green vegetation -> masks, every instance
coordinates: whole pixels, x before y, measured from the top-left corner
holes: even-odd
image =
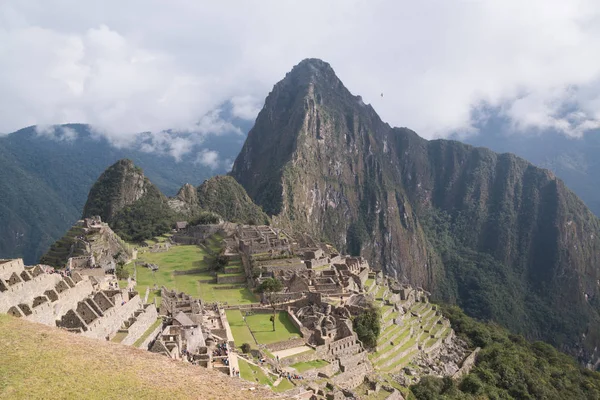
[[[259,206],[253,203],[242,186],[233,178],[229,176],[217,176],[203,182],[197,189],[199,205],[201,209],[213,212],[223,217],[225,220],[234,222],[258,225],[263,224],[269,224],[269,219]]]
[[[290,365],[293,369],[294,368],[300,373],[304,372],[311,369],[317,369],[325,366],[329,364],[327,361],[323,360],[312,360],[314,361],[300,362]]]
[[[240,377],[246,380],[251,382],[255,382],[261,385],[265,385],[272,386],[272,382],[271,380],[260,367],[249,363],[242,358],[238,358],[238,362],[240,371]]]
[[[260,385],[266,385],[270,387],[274,392],[283,392],[294,388],[295,386],[293,383],[286,379],[282,379],[278,385],[274,387],[275,380],[268,375],[260,368],[254,365],[249,363],[240,357],[238,360],[241,378],[251,382],[254,382]]]
[[[367,348],[374,348],[377,344],[377,340],[379,336],[381,328],[381,312],[372,304],[360,314],[353,319],[353,328],[359,338]]]
[[[280,292],[283,288],[283,284],[276,278],[267,278],[258,286],[257,291],[258,293],[262,293],[266,298],[269,303],[273,309],[273,316],[271,320],[274,331],[275,329],[275,320],[276,298],[276,293]]]
[[[138,347],[142,345],[142,344],[154,330],[158,328],[158,326],[162,324],[162,322],[163,322],[161,318],[158,318],[144,333],[144,334],[137,339],[134,343],[133,345],[134,347]]]
[[[458,383],[450,379],[426,378],[410,389],[417,400],[434,399],[596,399],[600,398],[600,373],[587,370],[577,365],[573,359],[543,342],[529,342],[519,335],[512,334],[497,325],[478,322],[467,316],[457,307],[448,307],[443,312],[449,317],[456,332],[472,346],[478,346],[483,348],[477,357],[476,365],[470,373]]]
[[[438,251],[445,268],[444,279],[440,279],[440,284],[435,297],[445,302],[456,303],[469,315],[478,319],[496,321],[513,332],[536,338],[543,337],[553,345],[560,345],[588,330],[587,313],[591,310],[573,307],[567,302],[560,304],[549,298],[551,292],[537,293],[523,280],[523,271],[501,262],[488,254],[474,250],[468,247],[475,239],[471,236],[473,230],[466,214],[459,214],[454,217],[444,211],[432,211],[427,214],[423,224],[428,237]],[[553,336],[547,337],[548,332],[553,332]]]
[[[277,312],[275,319],[275,330],[272,329],[271,314],[255,314],[247,316],[246,319],[247,324],[257,340],[259,344],[268,344],[300,337],[300,332],[293,324],[288,315],[287,312]]]
[[[219,222],[222,217],[219,215],[213,212],[207,211],[201,211],[198,216],[189,221],[190,225],[200,225],[215,224],[219,223]]]
[[[148,186],[146,194],[141,198],[132,204],[124,207],[112,219],[108,220],[109,224],[116,233],[125,240],[139,243],[145,240],[161,235],[170,231],[177,220],[182,219],[182,217],[171,210],[167,204],[167,199],[159,190],[148,181]]]
[[[170,231],[176,220],[180,218],[167,204],[167,198],[145,177],[141,168],[134,165],[132,161],[124,159],[117,162],[104,171],[91,189],[83,213],[84,218],[99,215],[119,236],[125,240],[138,243]],[[126,199],[138,199],[133,201]]]
[[[117,279],[122,280],[127,280],[129,277],[129,273],[126,268],[125,268],[123,263],[119,262],[121,263],[118,263],[115,269],[115,275]]]
[[[121,343],[123,339],[127,336],[128,332],[124,331],[125,332],[117,332],[117,333],[111,340],[112,342],[117,343]]]
[[[206,251],[197,246],[189,245],[171,247],[168,252],[146,252],[139,255],[140,259],[135,262],[137,271],[137,289],[140,293],[144,294],[147,286],[151,288],[149,301],[160,294],[160,287],[163,285],[169,289],[175,289],[208,302],[225,302],[229,304],[245,304],[255,302],[257,297],[244,285],[217,284],[213,275],[209,268],[205,259],[207,256]],[[158,265],[159,269],[154,273],[148,268],[141,266],[142,261]],[[126,266],[130,274],[133,274],[134,262]],[[154,289],[155,284],[158,290]]]
[[[256,343],[253,336],[244,320],[240,310],[231,309],[233,310],[226,310],[226,315],[234,338],[234,342],[237,347],[241,347],[245,343],[253,345]]]

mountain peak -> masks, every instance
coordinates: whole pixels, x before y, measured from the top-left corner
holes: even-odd
[[[99,215],[103,221],[111,221],[118,211],[128,205],[132,204],[146,194],[151,183],[145,177],[141,168],[137,167],[130,159],[121,159],[112,165],[103,172],[91,189],[83,213],[83,218]]]
[[[275,86],[288,86],[304,87],[313,84],[325,84],[329,86],[336,86],[341,85],[343,86],[330,64],[322,60],[314,58],[308,58],[303,60],[292,68],[292,70],[287,73],[284,79]]]

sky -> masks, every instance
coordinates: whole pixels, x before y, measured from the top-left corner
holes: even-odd
[[[263,0],[259,1],[107,0],[0,0],[0,132],[8,133],[33,124],[44,126],[70,122],[88,123],[116,143],[127,143],[134,133],[166,130],[214,132],[227,128],[227,122],[219,120],[218,108],[228,101],[236,118],[254,120],[272,86],[303,58],[316,57],[329,62],[350,91],[363,97],[390,125],[409,127],[425,138],[446,137],[454,133],[473,134],[491,111],[508,119],[514,132],[557,130],[575,137],[600,125],[600,0],[408,1],[357,0],[301,1]],[[202,159],[211,164],[215,156],[207,152]]]

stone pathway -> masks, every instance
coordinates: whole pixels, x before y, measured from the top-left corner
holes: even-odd
[[[230,376],[237,376],[233,374],[233,370],[239,371],[239,367],[238,358],[237,354],[230,350],[228,352],[228,357],[230,369]]]
[[[272,352],[274,356],[281,358],[279,359],[286,357],[302,353],[311,350],[311,347],[307,346],[299,346],[301,347],[297,347],[283,350],[279,351]]]

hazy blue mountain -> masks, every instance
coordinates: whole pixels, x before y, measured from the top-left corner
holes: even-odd
[[[463,142],[478,146],[487,147],[497,152],[509,152],[522,157],[536,165],[551,170],[569,186],[586,204],[596,215],[600,217],[600,130],[590,131],[579,138],[573,138],[554,131],[515,133],[509,122],[500,118],[493,118],[480,128],[480,134],[462,139]]]
[[[139,150],[150,143],[148,135],[139,135],[134,148],[117,148],[105,139],[92,133],[89,126],[80,124],[63,125],[57,128],[59,138],[41,134],[33,127],[25,128],[0,138],[0,258],[23,257],[26,263],[36,263],[39,258],[81,215],[90,188],[106,168],[120,159],[129,158],[145,171],[147,177],[166,195],[174,196],[184,183],[198,185],[211,176],[228,172],[231,162],[239,152],[251,122],[224,116],[239,128],[239,132],[231,132],[220,135],[208,135],[201,144],[196,145],[177,162],[171,155],[146,152]],[[198,153],[203,150],[218,151],[220,163],[213,168],[197,162]],[[168,133],[172,136],[186,137],[186,134]],[[69,139],[63,135],[68,132]]]

